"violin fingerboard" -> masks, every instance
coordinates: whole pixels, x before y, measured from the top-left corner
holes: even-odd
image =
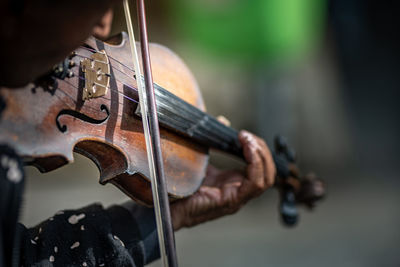
[[[156,84],[154,84],[156,99],[158,119],[161,125],[180,134],[188,137],[208,147],[241,157],[242,159],[242,150],[241,145],[238,139],[238,132],[234,129],[223,124],[213,117],[204,112],[183,100]],[[140,111],[136,110],[135,114],[140,116]]]

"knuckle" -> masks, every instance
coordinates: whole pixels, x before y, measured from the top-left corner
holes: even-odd
[[[266,184],[265,182],[267,188],[269,188],[273,186],[274,184],[274,179],[272,178],[270,178],[266,180]]]
[[[263,191],[265,188],[265,182],[262,180],[258,180],[260,181],[255,182],[255,187],[257,191]]]
[[[260,138],[257,138],[257,142],[260,147],[264,150],[266,150],[268,147],[266,142],[264,142],[266,141]]]
[[[252,162],[254,165],[255,166],[258,168],[259,167],[263,164],[263,160],[261,158],[256,152],[255,150],[253,153],[254,157],[253,155],[253,160]]]
[[[266,142],[264,141],[266,140],[260,139],[259,140],[260,145],[264,148],[267,148],[268,147]]]
[[[275,182],[275,174],[276,173],[272,172],[267,176],[267,178],[265,182],[267,187],[269,188],[273,186]]]

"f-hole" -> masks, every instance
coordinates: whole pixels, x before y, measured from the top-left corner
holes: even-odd
[[[102,104],[100,108],[103,112],[107,113],[106,114],[105,118],[101,119],[96,119],[88,116],[75,110],[68,109],[64,109],[59,112],[56,117],[56,124],[58,129],[63,133],[67,132],[67,126],[64,124],[63,126],[58,119],[62,116],[71,116],[86,122],[93,124],[100,124],[104,122],[109,118],[110,114],[110,113],[106,105]]]

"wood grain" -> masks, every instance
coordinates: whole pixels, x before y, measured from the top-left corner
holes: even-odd
[[[107,43],[91,38],[85,44],[97,50],[104,49],[109,57],[111,66],[111,76],[110,89],[104,97],[82,101],[82,91],[84,86],[83,75],[79,70],[80,60],[91,55],[91,51],[82,47],[76,50],[76,55],[72,58],[77,64],[72,69],[76,76],[57,81],[58,85],[53,92],[42,86],[29,85],[19,89],[0,88],[0,93],[7,104],[0,122],[0,143],[7,143],[14,147],[27,163],[37,166],[41,172],[49,171],[73,161],[73,150],[88,157],[97,165],[100,171],[100,183],[105,184],[111,182],[132,198],[146,204],[151,204],[151,191],[149,187],[149,174],[142,126],[140,120],[134,114],[137,104],[124,96],[137,100],[136,83],[134,78],[133,65],[130,61],[129,43],[124,32]],[[208,149],[165,129],[161,129],[161,140],[168,191],[172,199],[182,198],[190,195],[198,189],[204,177],[208,159]],[[201,110],[205,109],[201,94],[193,76],[182,60],[169,49],[157,44],[151,44],[150,48],[154,82]],[[111,113],[105,123],[97,124],[89,123],[68,115],[59,116],[58,121],[68,128],[64,134],[56,126],[57,115],[64,109],[74,110],[98,120],[104,118],[106,114],[99,108],[104,104]]]

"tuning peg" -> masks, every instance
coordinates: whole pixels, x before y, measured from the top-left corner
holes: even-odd
[[[277,176],[283,179],[284,179],[288,178],[290,174],[289,163],[285,156],[281,154],[274,153],[273,156],[276,168]]]
[[[75,66],[76,65],[75,61],[71,60],[69,60],[68,63],[68,67],[71,68]]]
[[[287,226],[291,227],[296,225],[298,221],[299,215],[298,210],[296,206],[296,199],[293,190],[287,189],[281,193],[280,211],[281,217],[281,218],[284,224]]]
[[[294,149],[289,147],[288,147],[286,151],[285,152],[287,158],[289,162],[294,163],[296,162],[296,153]]]
[[[281,153],[285,151],[288,146],[287,144],[287,140],[284,136],[280,135],[276,135],[278,136],[275,136],[274,141],[275,150],[277,153]]]
[[[275,150],[277,154],[283,154],[285,155],[287,160],[291,163],[294,163],[296,160],[296,154],[295,150],[290,147],[289,146],[286,138],[281,135],[277,135],[275,138],[274,142]]]
[[[314,207],[316,202],[324,198],[326,193],[325,186],[322,180],[318,178],[317,178],[315,174],[312,173],[307,175],[301,180],[300,191],[296,194],[296,198],[298,202],[303,203],[310,208]]]

